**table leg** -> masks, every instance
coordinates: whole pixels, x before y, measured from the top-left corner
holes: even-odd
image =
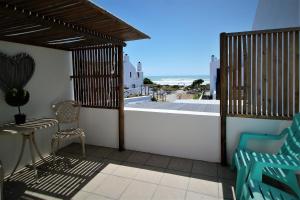
[[[32,139],[33,145],[35,149],[35,150],[44,163],[46,163],[47,162],[41,154],[41,152],[40,152],[36,143],[35,137],[35,133],[32,133]]]
[[[21,149],[18,160],[11,174],[10,175],[9,179],[12,177],[16,170],[20,162],[23,155],[26,142],[26,140],[29,138],[25,138],[28,136],[23,135],[22,138],[22,144]]]
[[[37,172],[35,159],[33,145],[33,134],[30,134],[29,137],[30,142],[29,140],[29,145],[32,161],[32,165],[34,172],[34,176],[36,180],[37,184],[38,182],[38,174]]]

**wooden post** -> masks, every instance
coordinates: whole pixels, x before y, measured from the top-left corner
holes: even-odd
[[[225,33],[221,33],[220,36],[220,68],[221,72],[220,77],[220,88],[221,92],[220,105],[221,125],[221,164],[223,165],[227,165],[227,160],[226,141],[226,124],[227,106],[228,102],[227,97],[228,88],[227,83],[227,75],[228,77],[227,70],[228,66],[227,65],[227,38]]]
[[[122,46],[118,46],[118,61],[119,87],[119,120],[118,118],[119,126],[119,151],[123,151],[125,149],[124,146],[124,92],[123,71],[123,48]]]

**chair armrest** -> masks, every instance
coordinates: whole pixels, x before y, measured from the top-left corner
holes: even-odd
[[[290,130],[289,128],[285,128],[280,134],[276,135],[271,134],[255,133],[244,132],[241,134],[238,146],[238,149],[246,149],[248,141],[251,140],[279,140],[283,138]]]

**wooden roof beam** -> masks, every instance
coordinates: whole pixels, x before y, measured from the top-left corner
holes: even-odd
[[[27,10],[22,9],[4,2],[0,2],[0,8],[8,14],[9,14],[13,13],[14,15],[19,17],[28,19],[29,22],[33,22],[44,26],[48,26],[54,29],[67,31],[75,33],[86,37],[102,43],[110,43],[118,45],[126,46],[126,43],[118,39],[112,38],[112,37],[83,27],[77,25],[64,22],[58,19],[48,17],[39,15],[39,13],[35,13]]]

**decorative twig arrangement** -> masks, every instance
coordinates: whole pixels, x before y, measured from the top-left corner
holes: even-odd
[[[35,63],[32,57],[25,53],[21,53],[11,57],[5,54],[0,53],[0,88],[5,94],[5,100],[8,105],[14,106],[18,107],[19,114],[15,115],[15,120],[17,124],[24,123],[26,120],[26,115],[21,113],[20,107],[26,104],[29,100],[29,92],[24,89],[25,85],[29,82],[34,72],[35,67]]]

